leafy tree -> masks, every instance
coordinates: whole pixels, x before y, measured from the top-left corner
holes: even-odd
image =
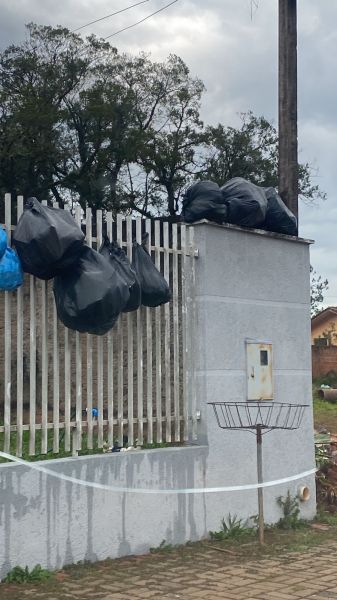
[[[144,141],[139,150],[137,162],[143,169],[148,178],[147,190],[155,188],[158,200],[158,208],[167,212],[171,217],[177,214],[179,208],[178,204],[182,190],[190,180],[192,175],[197,171],[201,159],[200,154],[201,145],[203,138],[203,124],[200,119],[199,113],[201,96],[205,86],[200,80],[191,78],[188,69],[181,59],[175,56],[171,56],[168,61],[165,79],[172,82],[172,89],[166,92],[158,118],[154,118],[144,137]],[[144,206],[149,207],[148,199]]]
[[[191,79],[186,65],[177,56],[172,56],[164,63],[153,63],[145,54],[135,58],[122,55],[111,58],[108,64],[102,65],[95,72],[96,80],[90,87],[85,89],[73,100],[66,99],[67,146],[72,148],[68,162],[65,166],[63,185],[78,195],[82,207],[89,206],[125,211],[135,210],[148,215],[150,207],[164,210],[167,202],[169,214],[175,214],[175,193],[177,188],[186,185],[186,178],[181,175],[193,155],[192,145],[196,145],[198,132],[202,125],[199,119],[199,103],[203,85],[200,81]],[[165,190],[167,199],[162,195]]]
[[[234,177],[241,176],[259,185],[272,186],[277,186],[277,133],[273,126],[263,117],[256,117],[250,112],[241,116],[242,123],[241,128],[226,127],[221,124],[215,127],[207,127],[205,139],[208,152],[208,162],[203,176],[215,181],[220,185]]]
[[[278,182],[278,136],[275,127],[263,117],[257,117],[251,112],[241,114],[241,127],[237,129],[220,124],[215,127],[207,127],[205,140],[208,157],[207,165],[202,175],[204,179],[210,179],[222,185],[229,179],[240,176],[245,178],[260,186],[277,188]],[[313,185],[311,180],[312,172],[310,164],[299,164],[299,193],[303,200],[311,201],[325,199],[326,195],[317,185]]]
[[[61,28],[41,27],[31,24],[27,26],[28,32],[28,39],[20,46],[10,45],[0,56],[1,83],[0,92],[0,118],[3,126],[0,133],[1,161],[1,190],[27,195],[36,194],[45,198],[51,192],[60,200],[57,189],[60,184],[58,165],[64,158],[65,149],[62,145],[62,108],[65,98],[74,92],[82,84],[89,67],[89,59],[84,51],[85,45],[81,38]],[[96,47],[96,42],[91,41],[88,47]]]
[[[93,208],[120,209],[117,192],[117,186],[119,174],[124,162],[134,154],[134,130],[132,118],[133,103],[123,89],[114,81],[109,80],[108,75],[101,73],[99,80],[93,83],[90,88],[82,90],[77,97],[65,100],[64,121],[65,127],[64,144],[67,149],[67,155],[62,168],[63,178],[61,187],[69,192],[74,199],[79,201],[83,209],[87,206]]]
[[[327,279],[323,280],[321,276],[316,273],[312,266],[310,266],[311,282],[310,294],[311,308],[311,315],[314,316],[321,311],[321,306],[324,300],[324,294],[327,290],[329,286]]]

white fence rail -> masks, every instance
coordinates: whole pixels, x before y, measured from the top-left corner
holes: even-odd
[[[123,446],[185,441],[196,436],[196,416],[192,346],[193,342],[195,255],[193,228],[183,225],[118,215],[115,221],[109,212],[104,214],[98,210],[94,221],[89,207],[83,219],[79,207],[73,216],[85,228],[87,245],[99,248],[104,232],[125,248],[130,258],[133,238],[140,242],[144,232],[149,233],[149,248],[156,265],[170,284],[172,299],[170,303],[155,309],[142,307],[136,312],[121,315],[113,329],[103,337],[83,334],[66,329],[58,320],[52,292],[52,283],[25,276],[25,284],[16,292],[0,292],[0,365],[3,375],[0,379],[0,392],[4,400],[0,405],[0,447],[19,456],[55,454],[102,448],[105,443]],[[5,226],[9,237],[23,209],[23,198],[19,197],[14,201],[8,193],[5,197]],[[95,407],[99,416],[92,415]]]

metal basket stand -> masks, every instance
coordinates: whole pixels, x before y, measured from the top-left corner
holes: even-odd
[[[212,406],[217,420],[218,426],[223,429],[234,430],[241,430],[250,432],[256,435],[257,459],[257,480],[258,484],[263,484],[263,468],[262,439],[263,435],[273,430],[294,430],[299,428],[302,422],[304,411],[310,405],[302,404],[303,405],[268,401],[248,401],[246,402],[209,402],[208,404]],[[263,494],[263,486],[257,488],[258,492],[258,522],[259,544],[264,545],[264,517]]]

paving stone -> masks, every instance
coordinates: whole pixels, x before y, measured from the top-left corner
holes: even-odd
[[[63,581],[61,576],[57,581],[47,582],[41,585],[19,586],[0,586],[0,600],[19,600],[32,597],[37,600],[213,600],[337,600],[337,572],[336,567],[337,541],[312,549],[308,552],[283,554],[279,558],[246,560],[240,564],[232,558],[206,547],[203,553],[199,550],[194,554],[191,548],[184,554],[146,556],[104,562],[92,565],[80,572],[65,571]]]

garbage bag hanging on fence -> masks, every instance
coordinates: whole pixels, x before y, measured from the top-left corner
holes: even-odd
[[[15,251],[9,247],[7,247],[5,252],[0,261],[0,290],[5,291],[12,291],[20,287],[23,283],[23,274],[20,262],[18,257]]]
[[[82,249],[84,241],[84,234],[76,223],[69,211],[44,206],[35,198],[30,198],[18,223],[13,235],[13,241],[21,261],[23,270],[45,280],[52,278],[75,264]]]
[[[267,230],[289,235],[297,236],[298,232],[297,220],[295,216],[285,204],[277,193],[275,189],[271,187],[272,188],[263,188],[267,198],[267,210],[265,220],[262,227]]]
[[[110,243],[109,237],[105,237],[99,251],[104,257],[111,261],[111,262],[128,285],[130,297],[126,305],[123,310],[123,312],[130,312],[138,309],[141,303],[141,293],[140,284],[137,276],[124,250],[114,241]]]
[[[230,180],[221,188],[223,199],[228,208],[228,222],[236,225],[250,227],[257,227],[263,223],[265,219],[267,210],[267,199],[263,188],[261,188],[250,182],[240,177],[237,177]]]
[[[0,228],[0,260],[3,256],[7,248],[7,235],[5,230],[1,227]]]
[[[84,246],[77,263],[73,268],[56,277],[54,281],[54,295],[59,319],[69,328],[77,331],[99,335],[103,335],[112,328],[129,299],[129,289],[127,284],[121,276],[117,268],[112,265],[110,261],[90,247]]]
[[[135,241],[133,243],[133,258],[132,265],[136,273],[140,283],[141,291],[141,301],[142,305],[150,307],[155,307],[170,301],[171,297],[171,293],[168,284],[153,262],[150,255],[145,248],[146,242],[147,244],[148,234],[143,239],[142,246]]]
[[[209,181],[199,181],[188,188],[185,193],[183,201],[182,216],[185,222],[193,222],[202,219],[206,219],[220,223],[227,221],[227,207],[224,201],[221,190],[216,183]]]

